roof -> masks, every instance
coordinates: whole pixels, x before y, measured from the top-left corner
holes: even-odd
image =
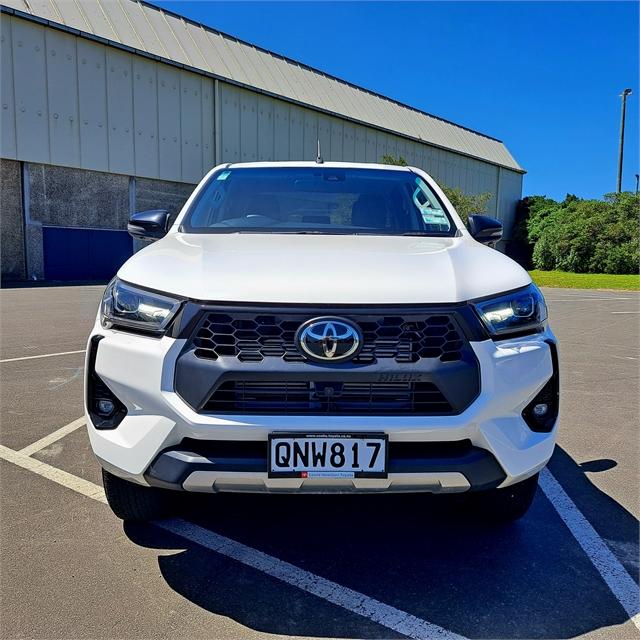
[[[350,83],[298,62],[241,40],[140,0],[2,0],[2,5],[18,15],[29,18],[153,58],[326,112],[517,171],[524,172],[501,141],[435,116]]]
[[[396,165],[373,163],[356,162],[338,161],[323,161],[321,162],[313,161],[285,160],[283,161],[261,161],[224,163],[222,166],[229,168],[276,168],[280,167],[291,168],[328,168],[359,169],[410,172],[418,168],[407,165]]]

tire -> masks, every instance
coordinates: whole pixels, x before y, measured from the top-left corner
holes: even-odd
[[[475,514],[482,521],[506,523],[515,521],[523,517],[529,509],[535,496],[538,485],[538,474],[511,486],[501,489],[497,489],[469,494]]]
[[[167,490],[142,486],[122,479],[102,469],[102,477],[107,501],[114,514],[119,518],[126,521],[149,521],[163,518],[171,514],[174,498],[171,491]]]

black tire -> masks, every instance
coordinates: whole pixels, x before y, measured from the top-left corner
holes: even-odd
[[[122,479],[102,469],[103,484],[108,504],[117,517],[126,521],[147,521],[159,519],[171,515],[174,499],[171,491],[139,485]]]
[[[528,479],[506,488],[483,491],[469,494],[475,515],[480,519],[486,522],[499,522],[504,523],[516,521],[524,516],[529,509],[535,496],[538,484],[538,473]]]

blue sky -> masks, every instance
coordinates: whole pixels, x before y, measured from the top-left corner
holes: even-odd
[[[628,100],[623,189],[635,189],[635,174],[640,172],[638,132],[640,94],[638,48],[639,3],[633,2],[226,2],[160,2],[156,4],[421,109],[501,139],[527,172],[523,193],[562,198],[568,191],[582,197],[598,197],[615,190],[621,90],[627,86],[634,91]]]

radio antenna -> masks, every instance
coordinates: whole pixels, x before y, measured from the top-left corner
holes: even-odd
[[[317,154],[316,163],[319,164],[323,164],[323,160],[321,154],[321,147],[319,137],[317,140]]]

